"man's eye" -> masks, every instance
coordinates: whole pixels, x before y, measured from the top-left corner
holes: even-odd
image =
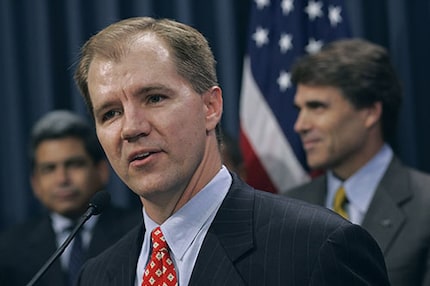
[[[55,169],[55,165],[43,165],[38,167],[38,170],[40,174],[47,174],[52,173]]]
[[[326,106],[326,104],[324,104],[321,102],[311,102],[306,105],[311,109],[318,109],[325,108]]]
[[[156,103],[161,102],[164,98],[164,96],[160,95],[151,95],[148,99],[149,102],[152,103]]]
[[[69,161],[66,162],[66,166],[68,167],[75,168],[80,168],[84,166],[88,165],[88,163],[85,159],[81,158],[76,158],[78,159],[73,159]]]
[[[117,111],[112,110],[110,111],[109,111],[103,114],[102,119],[103,123],[104,122],[114,117],[120,113]]]

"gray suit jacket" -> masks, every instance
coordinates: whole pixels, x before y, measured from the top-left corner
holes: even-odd
[[[430,285],[430,175],[422,173],[405,166],[395,157],[390,164],[377,189],[362,223],[362,227],[366,229],[377,241],[385,257],[389,278],[393,286],[420,285]],[[327,192],[327,176],[321,176],[311,182],[288,191],[287,196],[303,200],[318,205],[324,205]]]
[[[56,250],[56,241],[54,232],[51,226],[51,221],[48,215],[44,216],[15,227],[5,232],[0,235],[0,285],[15,286],[25,286],[42,266]],[[131,212],[109,207],[101,214],[97,223],[94,228],[87,256],[94,257],[117,241],[141,220],[141,212]],[[66,277],[62,269],[61,264],[58,258],[36,284],[38,286],[61,286],[66,285]]]
[[[215,218],[204,240],[191,276],[189,285],[219,286],[264,285],[316,285],[320,286],[353,285],[389,285],[382,254],[376,243],[367,232],[360,227],[352,224],[333,213],[323,208],[288,198],[254,190],[235,176],[232,185]],[[137,262],[143,240],[144,226],[139,225],[116,244],[97,257],[88,261],[83,270],[78,285],[85,286],[132,286],[135,279]]]

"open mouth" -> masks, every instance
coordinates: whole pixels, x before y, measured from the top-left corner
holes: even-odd
[[[144,159],[148,157],[153,153],[150,152],[146,152],[142,154],[140,154],[134,157],[131,161],[143,160]]]

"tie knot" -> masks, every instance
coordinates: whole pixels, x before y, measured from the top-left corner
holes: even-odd
[[[168,249],[168,247],[164,236],[159,226],[152,231],[151,236],[152,241],[153,245],[153,251],[158,251],[156,252],[163,251],[167,251]]]
[[[336,199],[341,202],[343,202],[348,199],[346,197],[346,192],[344,187],[342,186],[340,186],[337,191],[336,194]]]

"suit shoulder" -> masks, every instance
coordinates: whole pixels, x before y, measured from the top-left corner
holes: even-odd
[[[263,192],[257,192],[256,195],[255,205],[257,224],[276,224],[291,225],[292,221],[298,227],[308,227],[318,225],[323,225],[326,229],[330,228],[333,230],[341,225],[351,224],[327,208],[301,200],[280,195],[276,195]]]
[[[382,190],[386,190],[386,192],[393,196],[395,201],[399,202],[403,202],[411,199],[419,204],[428,204],[430,200],[430,192],[428,188],[430,184],[430,174],[421,171],[411,167],[403,165],[399,160],[394,160],[390,165],[383,177],[380,183],[379,188]]]
[[[261,192],[263,193],[257,193],[255,203],[255,215],[254,213],[256,232],[265,236],[265,232],[272,233],[283,233],[287,236],[301,237],[313,240],[316,245],[329,242],[334,238],[341,239],[347,234],[353,239],[354,235],[370,241],[375,246],[375,241],[365,229],[357,225],[353,224],[328,208],[292,198]]]
[[[275,224],[288,225],[292,222],[300,220],[303,225],[315,223],[334,224],[348,222],[327,208],[302,200],[278,194],[275,194],[255,189],[244,183],[241,184],[234,184],[229,196],[234,199],[228,200],[229,204],[224,206],[227,208],[246,209],[252,203],[253,215],[257,226],[262,225]]]
[[[416,205],[410,212],[415,212],[419,209],[427,210],[430,211],[429,207],[430,203],[430,192],[429,188],[430,182],[430,174],[411,168],[407,167],[407,172],[408,176],[405,184],[405,189],[408,189],[411,194],[411,199],[412,205]]]
[[[41,232],[48,236],[47,232],[52,229],[50,226],[50,222],[48,216],[40,216],[12,226],[0,233],[0,246],[3,250],[3,248],[13,249],[13,245],[23,244],[31,243],[35,237],[41,237]]]
[[[417,183],[426,187],[426,189],[427,189],[430,183],[430,174],[413,168],[407,167],[406,167],[410,174],[411,178],[412,181]]]
[[[256,252],[262,255],[283,253],[287,254],[293,252],[300,253],[293,262],[302,265],[321,267],[333,273],[340,270],[332,268],[336,263],[346,265],[350,269],[358,269],[352,265],[358,261],[366,261],[366,271],[377,268],[381,276],[377,278],[368,276],[369,280],[376,279],[386,280],[382,253],[376,242],[365,229],[346,220],[329,209],[302,201],[282,196],[256,193],[255,199],[254,228]],[[324,265],[313,264],[317,261],[325,261]],[[321,277],[315,274],[315,281],[319,281]],[[374,283],[368,285],[386,285],[386,284]],[[324,269],[314,273],[325,273]],[[331,283],[325,283],[325,285],[338,285]],[[351,254],[355,262],[351,262]],[[310,267],[308,273],[313,273]],[[268,245],[269,240],[272,244]]]

